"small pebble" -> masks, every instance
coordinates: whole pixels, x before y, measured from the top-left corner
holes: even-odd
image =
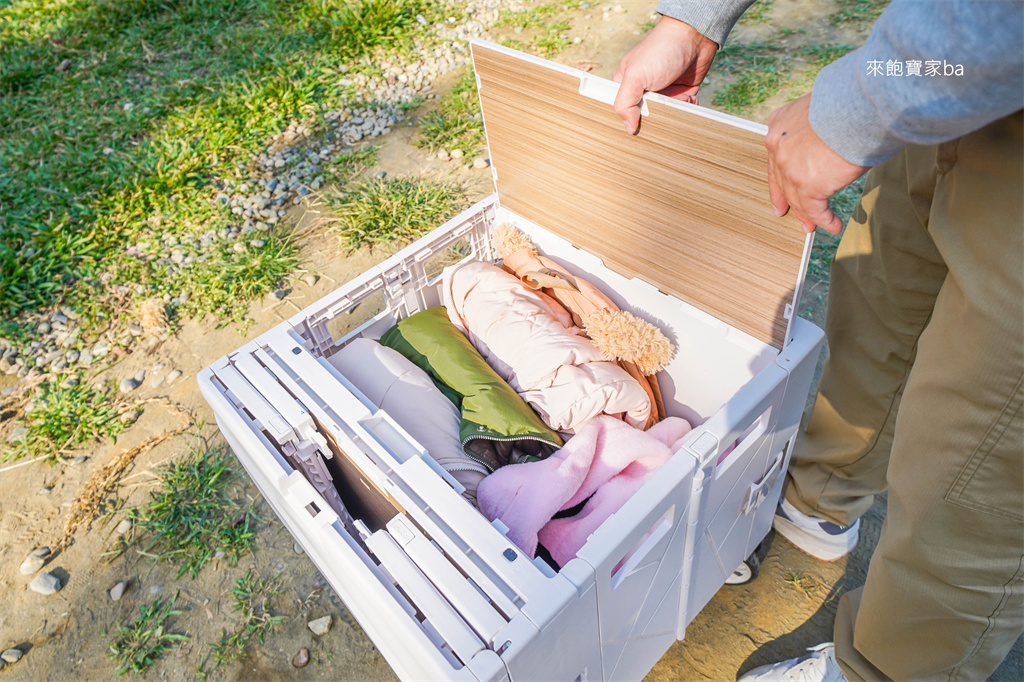
[[[48,546],[42,546],[35,549],[30,552],[29,556],[46,558],[51,554],[51,548]]]
[[[310,662],[310,651],[306,648],[301,648],[297,654],[293,657],[292,662],[293,667],[298,668],[303,668]]]
[[[137,323],[133,323],[129,325],[128,330],[129,334],[136,337],[141,335],[143,331],[141,326]]]
[[[70,68],[72,63],[70,59],[65,59],[59,63],[55,70],[58,72],[62,72],[66,71]]]
[[[320,636],[324,635],[330,630],[332,623],[332,615],[327,615],[307,623],[307,626],[315,635]]]
[[[132,378],[126,378],[121,381],[119,385],[119,391],[122,393],[128,393],[136,389],[140,385]]]
[[[219,550],[214,553],[214,559],[222,559],[226,557],[226,552],[222,550]]]
[[[287,295],[287,291],[283,289],[279,289],[272,292],[272,296],[277,299],[280,300],[284,299]]]
[[[142,413],[142,410],[131,410],[121,414],[120,418],[120,422],[127,425],[134,424],[138,420]]]
[[[452,150],[450,154],[453,159],[459,159],[463,157],[464,155],[464,151],[460,149],[454,149],[456,150]]]
[[[308,273],[301,278],[307,285],[312,286],[316,284],[319,280],[319,276],[312,273]]]
[[[25,576],[32,575],[39,571],[45,563],[45,559],[38,556],[32,556],[30,555],[22,562],[19,568],[20,573]]]
[[[60,590],[62,586],[59,579],[51,573],[42,573],[35,577],[29,585],[30,589],[35,592],[44,596],[53,594]]]
[[[16,663],[23,657],[23,653],[20,649],[14,648],[9,648],[0,653],[0,659],[7,663],[12,664]]]
[[[134,377],[134,381],[139,385],[143,384],[146,374],[146,370],[140,370]]]
[[[52,492],[52,487],[49,487],[45,486],[39,489],[38,494],[40,495],[48,495]]]
[[[254,239],[250,241],[250,245],[254,248],[261,248],[266,244],[265,240],[259,239]]]
[[[158,594],[162,589],[163,588],[159,585],[152,585],[149,589],[150,594]]]
[[[70,464],[73,466],[76,466],[84,463],[88,460],[88,456],[83,455],[73,459]]]
[[[80,351],[79,359],[79,363],[85,366],[91,365],[94,359],[92,352],[88,349]]]
[[[293,551],[297,554],[302,555],[300,554],[304,554],[304,550],[300,544],[296,542],[293,546]]]
[[[481,158],[476,158],[473,162],[473,167],[477,169],[486,169],[489,165],[488,160]]]
[[[124,594],[127,588],[127,584],[124,580],[116,584],[110,591],[109,594],[112,601],[119,601]]]
[[[125,518],[121,520],[116,528],[117,534],[122,535],[128,533],[132,529],[133,525],[133,520]]]
[[[161,374],[157,374],[152,377],[150,384],[150,388],[157,388],[162,385],[165,381],[165,377]]]
[[[172,383],[183,374],[180,370],[175,369],[170,372],[167,376],[167,383]]]

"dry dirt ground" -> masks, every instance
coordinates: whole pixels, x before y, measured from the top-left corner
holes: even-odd
[[[307,241],[305,269],[322,275],[313,287],[296,278],[286,299],[254,301],[250,311],[254,323],[241,333],[234,326],[218,329],[215,320],[190,321],[152,353],[139,349],[99,375],[120,381],[142,369],[183,370],[182,378],[153,390],[148,382],[131,397],[165,399],[147,403],[142,418],[113,443],[105,443],[83,452],[90,458],[80,466],[29,464],[3,470],[0,500],[0,648],[20,646],[25,658],[0,672],[8,680],[100,680],[114,677],[105,634],[136,617],[140,605],[177,594],[176,606],[184,611],[170,627],[191,637],[188,643],[165,654],[146,677],[177,680],[193,679],[211,644],[240,620],[231,609],[233,582],[251,567],[267,579],[276,575],[284,590],[272,599],[271,610],[287,620],[260,645],[254,643],[240,660],[218,670],[212,678],[245,680],[308,679],[376,680],[394,678],[393,672],[306,556],[296,553],[290,536],[246,479],[239,483],[241,494],[254,500],[260,517],[255,551],[233,568],[220,561],[203,568],[197,578],[176,578],[176,568],[131,551],[116,558],[104,556],[114,542],[118,516],[78,532],[72,545],[49,560],[46,569],[58,575],[67,586],[48,598],[31,592],[17,566],[33,547],[56,544],[67,512],[89,475],[125,449],[179,425],[169,403],[188,413],[210,443],[222,442],[194,379],[200,369],[305,307],[389,254],[381,249],[346,255],[332,240],[320,238]],[[863,520],[861,544],[851,556],[834,563],[817,562],[779,538],[762,565],[760,577],[749,585],[723,588],[649,674],[648,680],[731,680],[751,667],[801,653],[805,647],[829,640],[838,596],[862,582],[886,511],[883,497]],[[620,57],[640,38],[639,29],[649,18],[654,2],[620,2],[627,11],[604,21],[600,8],[580,10],[573,33],[587,38],[557,56],[562,63],[589,62],[597,74],[611,76]],[[799,41],[860,43],[866,35],[863,29],[833,28],[825,18],[834,9],[831,0],[775,0],[775,22],[807,29]],[[449,175],[448,167],[411,144],[416,132],[414,116],[390,133],[371,173]],[[158,483],[154,470],[188,451],[190,435],[168,440],[139,456],[118,485],[117,497],[127,505],[140,504]],[[477,198],[490,192],[489,172],[459,170],[454,173]],[[1020,644],[994,679],[1023,679]],[[305,623],[328,613],[334,616],[334,625],[325,636],[313,636]],[[111,601],[107,591],[121,579],[130,582],[127,594],[118,602]],[[770,27],[739,27],[735,39],[760,38]],[[290,661],[303,646],[311,651],[311,663],[299,670]],[[313,230],[321,216],[313,206],[296,219]],[[751,114],[762,121],[770,107],[784,101],[781,95]],[[709,103],[717,85],[714,78],[701,99]],[[0,389],[10,385],[10,377],[0,377]]]

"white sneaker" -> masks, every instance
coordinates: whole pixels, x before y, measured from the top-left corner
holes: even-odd
[[[846,555],[856,547],[859,535],[859,520],[854,521],[852,525],[845,527],[801,513],[783,497],[780,501],[775,514],[773,525],[777,532],[787,539],[797,548],[815,558],[826,561],[834,561]]]
[[[752,670],[742,677],[736,682],[846,682],[846,678],[835,659],[833,643],[829,642],[809,648],[810,654],[778,663],[762,666]]]

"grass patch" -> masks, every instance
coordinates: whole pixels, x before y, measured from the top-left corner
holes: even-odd
[[[108,654],[117,667],[116,671],[119,676],[129,672],[139,675],[154,665],[156,660],[174,645],[179,646],[190,639],[188,635],[169,632],[168,620],[184,613],[173,608],[176,596],[164,605],[159,599],[152,604],[139,606],[141,616],[128,626],[120,625],[112,637]]]
[[[233,496],[230,487],[238,472],[230,466],[234,459],[225,444],[202,452],[195,451],[181,461],[170,464],[161,470],[162,489],[150,493],[149,502],[128,510],[127,517],[135,524],[130,538],[119,540],[119,551],[141,544],[141,551],[157,561],[178,564],[178,578],[187,572],[194,578],[217,551],[222,551],[229,565],[236,565],[240,556],[251,551],[255,546],[254,516],[251,507],[242,508]]]
[[[855,49],[853,46],[844,44],[811,44],[802,47],[796,52],[807,60],[808,66],[793,86],[793,99],[809,92],[813,86],[815,79],[824,67]]]
[[[765,61],[749,70],[742,73],[736,80],[717,91],[712,102],[714,106],[731,113],[743,113],[760,104],[780,90],[788,77],[776,61]]]
[[[225,632],[217,643],[211,645],[212,653],[200,663],[199,679],[204,679],[215,670],[221,666],[236,660],[244,654],[246,646],[254,640],[262,645],[267,634],[285,621],[284,616],[272,615],[270,611],[270,600],[284,590],[275,579],[261,579],[252,568],[245,575],[236,580],[232,593],[234,597],[233,611],[241,614],[242,621],[234,632]],[[213,667],[208,670],[204,669],[208,660],[214,661]]]
[[[571,28],[571,24],[567,21],[560,21],[549,25],[539,34],[533,39],[533,47],[536,52],[545,57],[551,57],[569,47],[572,43],[567,33]]]
[[[570,21],[564,17],[557,18],[565,12],[579,9],[582,0],[572,0],[553,4],[542,4],[519,10],[501,9],[495,28],[513,28],[519,33],[523,33],[526,39],[525,48],[523,43],[517,40],[507,39],[511,44],[501,41],[506,46],[528,51],[547,57],[552,57],[573,44],[567,34],[571,27]]]
[[[466,155],[472,155],[484,145],[484,135],[475,75],[471,68],[457,82],[450,92],[441,100],[438,109],[425,115],[420,121],[421,135],[417,140],[416,145],[434,152],[442,149],[450,150],[461,149]]]
[[[205,267],[189,269],[185,275],[184,288],[193,294],[180,310],[190,315],[214,314],[231,321],[241,322],[248,308],[249,302],[276,288],[288,274],[299,268],[300,262],[294,240],[287,236],[271,234],[264,237],[265,245],[258,248],[249,246],[244,239],[237,241],[243,248],[236,250],[221,250],[213,252]]]
[[[111,270],[123,281],[176,290],[189,286],[192,273],[184,268],[172,274],[153,260],[139,260],[124,254],[124,245],[167,232],[185,237],[241,223],[227,207],[213,200],[224,179],[245,177],[253,155],[265,149],[268,139],[294,120],[320,120],[325,113],[353,104],[354,88],[341,84],[343,64],[355,64],[348,72],[375,72],[376,66],[356,62],[378,48],[401,54],[428,35],[415,19],[420,12],[432,21],[448,8],[425,0],[354,0],[350,2],[264,0],[42,0],[38,2],[0,3],[0,168],[0,297],[0,316],[7,318],[61,301],[88,307],[100,274]],[[235,278],[251,282],[230,287],[236,299],[272,288],[272,279],[255,267],[239,270]],[[193,269],[211,269],[224,264],[214,259]],[[282,242],[279,256],[292,247]]]
[[[62,451],[74,448],[95,439],[114,438],[126,427],[118,418],[119,414],[106,395],[82,384],[70,385],[44,382],[38,388],[32,400],[33,406],[25,421],[25,431],[18,442],[0,453],[0,461],[11,461],[26,457],[47,456],[51,464],[57,461]]]
[[[754,4],[743,13],[737,23],[743,25],[755,25],[767,20],[771,13],[774,5],[774,0],[757,0]]]
[[[330,228],[353,250],[365,245],[386,245],[398,241],[411,240],[442,224],[466,205],[464,193],[461,188],[451,183],[400,177],[393,179],[373,179],[359,184],[339,197],[328,197],[328,204],[336,217]]]
[[[808,268],[808,278],[820,282],[827,282],[829,278],[831,267],[841,236],[830,234],[822,230],[817,230]],[[829,199],[829,206],[843,222],[844,227],[848,222],[860,198],[863,188],[863,179],[858,179]]]
[[[839,26],[848,23],[855,23],[864,24],[874,22],[887,7],[890,0],[837,0],[839,10],[830,15],[829,19],[832,25]]]

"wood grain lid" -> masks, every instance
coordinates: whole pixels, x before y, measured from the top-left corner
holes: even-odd
[[[775,218],[768,197],[764,126],[649,93],[639,135],[629,136],[611,105],[618,87],[611,81],[483,41],[473,41],[472,48],[488,144],[500,204],[601,258],[619,273],[637,277],[759,339],[781,349],[802,282],[811,243],[794,217]]]

